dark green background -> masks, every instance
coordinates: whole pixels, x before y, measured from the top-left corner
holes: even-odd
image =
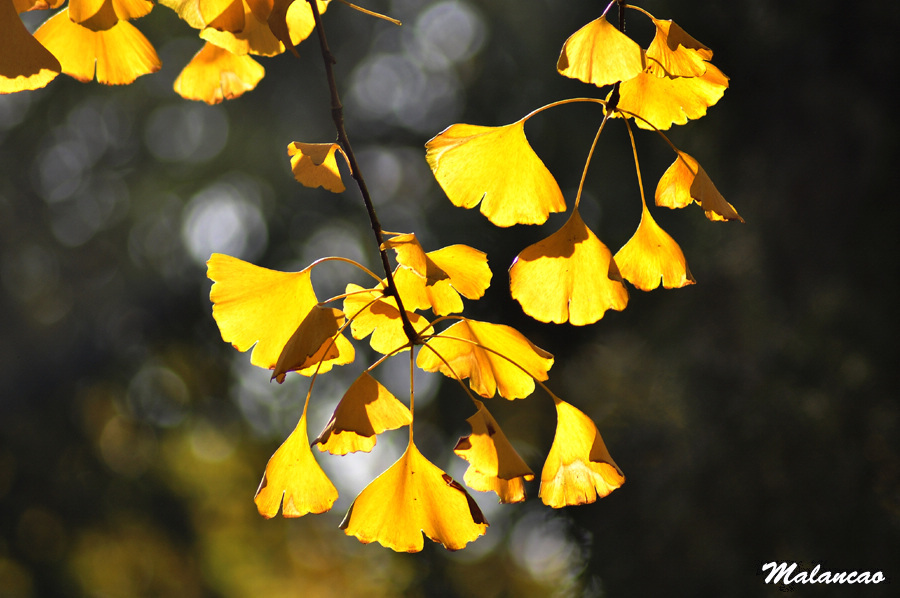
[[[0,596],[747,596],[782,595],[760,572],[763,562],[786,561],[838,571],[884,571],[881,585],[793,587],[798,596],[896,596],[900,541],[900,408],[897,401],[897,99],[888,91],[898,59],[897,6],[887,2],[778,2],[680,3],[649,0],[641,5],[659,18],[671,18],[715,51],[713,62],[732,78],[730,88],[708,116],[670,133],[674,143],[697,158],[747,223],[709,223],[697,208],[653,213],[682,246],[698,285],[676,291],[632,292],[629,308],[584,328],[533,323],[508,296],[505,269],[519,250],[556,230],[564,215],[539,228],[493,229],[478,212],[452,208],[426,170],[423,143],[454,121],[497,126],[513,122],[546,102],[604,92],[554,73],[562,41],[602,11],[603,3],[493,0],[464,5],[485,29],[481,51],[443,71],[457,80],[456,113],[437,111],[410,125],[408,111],[378,116],[379,99],[352,91],[359,63],[382,56],[418,61],[409,33],[434,2],[402,0],[370,5],[406,21],[402,30],[334,4],[325,17],[352,138],[371,181],[385,229],[417,232],[429,249],[462,241],[489,252],[495,283],[470,316],[514,325],[556,356],[549,386],[595,419],[628,482],[597,504],[555,511],[541,505],[533,482],[525,505],[494,507],[494,497],[473,492],[492,523],[487,537],[454,555],[430,544],[417,556],[359,544],[336,528],[351,497],[372,478],[363,467],[333,513],[293,520],[259,518],[251,499],[266,461],[299,417],[305,385],[277,387],[222,341],[211,317],[203,266],[190,256],[182,231],[202,190],[228,188],[265,223],[266,237],[250,236],[243,256],[269,268],[298,269],[317,257],[338,253],[377,267],[363,209],[354,190],[337,196],[294,183],[284,149],[289,142],[332,140],[324,76],[314,39],[300,45],[301,58],[263,59],[268,74],[255,91],[215,108],[185,102],[171,92],[171,83],[200,43],[164,6],[137,23],[164,59],[163,70],[122,89],[80,84],[62,75],[42,91],[0,100]],[[588,177],[583,212],[587,223],[614,251],[630,237],[639,216],[639,197],[626,134],[618,122],[603,134]],[[592,136],[602,116],[594,104],[553,109],[528,122],[528,136],[571,202]],[[447,382],[418,412],[416,441],[429,459],[460,477],[465,465],[450,452],[472,410],[460,390]],[[490,400],[488,406],[537,473],[553,436],[553,404],[537,393],[525,401]],[[149,151],[153,141],[199,120],[209,124],[192,154],[165,160]],[[643,131],[637,138],[645,184],[650,192],[672,156],[657,137]],[[310,433],[325,423],[346,376],[317,386]],[[652,32],[630,11],[628,31],[646,47]],[[341,283],[323,278],[319,295],[340,292]],[[402,446],[403,432],[375,448]]]

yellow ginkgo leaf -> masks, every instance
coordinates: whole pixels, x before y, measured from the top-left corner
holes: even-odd
[[[399,460],[366,487],[354,501],[340,526],[347,535],[355,536],[363,543],[377,542],[398,552],[419,552],[425,544],[421,533],[450,550],[458,550],[485,533],[488,524],[477,504],[459,483],[426,459],[411,441]]]
[[[713,52],[706,46],[699,42],[689,35],[679,26],[670,20],[661,20],[653,19],[656,26],[656,33],[652,42],[646,53],[648,61],[653,60],[663,69],[654,73],[658,76],[681,77],[694,77],[702,75],[706,72],[707,66],[706,62],[712,58]]]
[[[336,337],[345,321],[344,315],[340,310],[316,305],[307,315],[285,345],[275,365],[272,377],[280,383],[284,380],[286,372],[297,371],[309,375],[316,372],[324,373],[330,370],[332,365],[342,365],[352,362],[355,356],[352,345],[340,343],[341,336]],[[321,361],[321,366],[317,367]]]
[[[213,314],[224,340],[242,352],[254,347],[251,357],[251,364],[267,369],[273,369],[286,344],[307,316],[319,304],[310,281],[310,269],[289,273],[265,269],[224,254],[213,254],[208,262],[207,276],[214,281],[210,293],[210,298],[213,304]]]
[[[30,34],[18,15],[16,7],[8,0],[0,0],[0,74],[0,94],[12,93],[44,87],[61,72],[61,65],[54,55]]]
[[[12,3],[17,13],[20,13],[35,10],[45,10],[58,8],[67,0],[12,0]],[[2,31],[8,31],[5,26]]]
[[[736,211],[734,207],[724,199],[704,170],[694,158],[687,154],[679,151],[679,156],[662,176],[656,188],[655,197],[656,205],[671,208],[682,208],[695,201],[702,207],[708,219],[715,221],[744,220]]]
[[[426,157],[436,179],[454,205],[470,209],[481,202],[480,210],[495,226],[506,227],[516,224],[541,224],[547,220],[549,214],[565,210],[565,202],[556,180],[530,146],[524,132],[524,119],[512,124],[498,127],[488,127],[465,124],[452,125],[426,143]]]
[[[460,439],[454,449],[455,453],[470,463],[464,477],[465,483],[475,490],[496,492],[501,503],[511,503],[525,501],[524,481],[534,480],[534,474],[512,446],[496,421],[481,401],[475,401],[477,409],[476,413],[467,419],[473,433]]]
[[[297,56],[297,52],[294,47],[307,38],[315,28],[315,22],[311,8],[307,0],[274,0],[271,12],[266,19],[271,30],[278,39]],[[330,0],[317,0],[316,4],[320,15],[326,12]]]
[[[68,18],[68,9],[64,9],[46,21],[35,33],[35,38],[57,57],[64,73],[84,82],[93,80],[95,73],[98,82],[111,85],[130,84],[139,76],[155,72],[161,68],[161,62],[149,41],[129,22],[120,20],[112,27],[104,31],[93,31],[75,23]]]
[[[639,289],[650,292],[661,284],[666,288],[680,288],[695,282],[686,263],[685,257],[678,244],[653,219],[646,205],[643,205],[641,220],[638,229],[628,242],[617,252],[614,258],[622,277]]]
[[[370,345],[375,351],[385,354],[409,350],[408,346],[401,348],[410,343],[404,330],[400,312],[393,297],[385,297],[380,289],[366,289],[354,284],[348,284],[346,288],[347,296],[344,301],[344,312],[351,321],[351,330],[354,338],[360,340],[371,334]],[[407,311],[407,315],[417,334],[430,334],[432,330],[427,320],[419,314]]]
[[[519,302],[526,314],[542,322],[562,323],[567,321],[574,325],[585,325],[599,321],[608,309],[620,311],[627,307],[628,295],[610,251],[584,223],[576,208],[563,227],[549,237],[523,250],[517,257],[509,271],[511,296]]]
[[[124,20],[130,20],[139,18],[147,15],[152,11],[154,4],[151,0],[112,0],[115,11],[119,19]]]
[[[558,60],[557,69],[560,74],[602,87],[608,85],[633,78],[645,69],[643,54],[640,46],[607,21],[604,15],[583,27],[566,40]]]
[[[254,89],[265,73],[264,67],[248,55],[238,56],[207,42],[180,73],[174,84],[174,91],[186,99],[202,101],[211,105],[220,103],[224,100],[237,98],[247,91]]]
[[[393,430],[412,423],[412,416],[408,408],[367,372],[363,372],[345,393],[328,423],[313,443],[319,445],[319,449],[339,456],[358,451],[370,452],[376,443],[376,435],[388,430]]]
[[[199,0],[198,4],[201,16],[207,27],[217,30],[238,33],[244,30],[245,24],[245,12],[243,0]]]
[[[199,5],[199,0],[156,0],[161,4],[173,10],[183,20],[194,29],[203,29],[206,25],[201,13]]]
[[[553,356],[532,343],[521,333],[510,326],[463,319],[428,340],[417,356],[417,364],[421,369],[432,372],[439,371],[449,377],[469,378],[470,387],[481,396],[489,399],[496,393],[507,399],[524,398],[532,393],[535,385],[534,379],[545,381],[553,362]]]
[[[399,234],[384,242],[383,247],[397,251],[397,261],[402,267],[395,274],[395,280],[407,309],[418,309],[431,307],[437,316],[461,312],[463,307],[459,294],[473,300],[480,298],[489,286],[492,275],[487,263],[487,255],[466,245],[453,245],[426,254],[414,234]],[[407,306],[407,296],[411,301]]]
[[[624,483],[624,476],[610,455],[593,421],[581,411],[566,402],[557,400],[556,405],[558,420],[555,436],[542,472],[539,495],[545,504],[554,508],[591,503],[599,497],[605,497]]]
[[[271,518],[278,514],[280,507],[283,517],[299,517],[309,513],[321,513],[329,510],[338,497],[338,492],[316,461],[308,441],[306,417],[305,411],[295,429],[269,460],[260,485],[254,500],[260,514],[267,518]]]
[[[661,130],[669,129],[673,124],[685,124],[690,119],[697,119],[706,114],[707,108],[715,104],[723,95],[728,85],[728,78],[714,65],[706,63],[707,68],[704,74],[696,77],[680,77],[674,78],[657,76],[662,68],[652,64],[648,69],[632,79],[622,82],[619,89],[620,97],[617,108],[638,115],[634,120],[639,127],[650,130],[654,128]]]
[[[200,32],[201,38],[236,55],[242,55],[251,54],[265,56],[273,56],[284,52],[284,46],[275,36],[265,21],[261,21],[255,16],[246,2],[240,2],[243,13],[244,25],[240,31],[236,32],[221,30],[206,26]]]
[[[113,0],[69,0],[68,9],[69,18],[74,22],[93,31],[104,31],[109,29],[115,25],[119,20],[113,4]]]
[[[291,166],[295,179],[305,186],[312,188],[321,187],[338,194],[346,189],[342,182],[335,155],[339,153],[347,160],[346,156],[340,146],[335,143],[309,143],[293,142],[287,148],[288,154],[291,158]]]

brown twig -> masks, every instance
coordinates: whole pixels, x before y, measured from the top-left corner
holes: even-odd
[[[307,0],[311,8],[319,41],[331,98],[331,110],[339,144],[346,154],[353,178],[356,182],[364,201],[371,225],[378,245],[387,285],[384,293],[395,298],[402,322],[404,332],[411,344],[420,344],[421,341],[406,313],[401,298],[394,281],[387,253],[383,246],[383,232],[363,176],[356,159],[344,126],[343,108],[338,91],[333,66],[336,61],[329,48],[316,0]]]

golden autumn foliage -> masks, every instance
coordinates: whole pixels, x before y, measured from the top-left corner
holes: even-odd
[[[612,458],[595,423],[583,412],[557,397],[544,385],[555,358],[512,326],[464,318],[465,302],[484,298],[493,277],[486,252],[458,243],[427,252],[414,232],[384,233],[360,171],[353,175],[369,215],[384,276],[343,257],[324,258],[297,272],[275,271],[215,252],[207,262],[212,314],[223,340],[242,352],[251,351],[249,363],[267,370],[281,384],[292,371],[310,377],[307,399],[295,429],[270,458],[254,500],[260,515],[294,517],[330,510],[338,492],[318,464],[307,434],[307,411],[316,377],[357,359],[354,341],[365,341],[381,356],[348,387],[313,445],[332,456],[374,450],[379,433],[408,427],[409,441],[404,454],[356,497],[341,525],[346,534],[399,551],[422,551],[425,536],[455,551],[487,532],[488,523],[474,500],[460,484],[423,456],[413,441],[415,408],[414,367],[451,378],[474,403],[476,412],[466,420],[471,430],[452,450],[469,464],[463,480],[473,490],[495,493],[502,504],[525,501],[526,485],[536,478],[480,398],[526,399],[539,387],[555,402],[557,428],[540,476],[539,497],[553,508],[594,502],[624,484],[624,475]],[[710,221],[744,221],[693,157],[675,147],[662,131],[700,118],[723,97],[730,80],[711,62],[714,52],[672,21],[657,19],[639,7],[618,2],[565,39],[556,63],[558,74],[604,90],[601,97],[563,99],[540,107],[509,125],[452,124],[425,143],[424,159],[447,198],[455,207],[478,208],[493,226],[542,225],[554,214],[572,209],[562,226],[521,250],[508,269],[509,293],[525,314],[540,322],[586,326],[628,306],[626,281],[641,291],[684,287],[695,282],[680,246],[654,219],[646,203],[632,124],[662,138],[677,156],[656,185],[655,206],[681,208],[697,202]],[[329,0],[161,0],[206,42],[176,78],[173,90],[182,97],[215,105],[255,89],[267,71],[253,56],[274,56],[294,48],[318,29],[332,103],[337,142],[291,142],[287,149],[294,180],[306,187],[345,192],[336,156],[359,170],[344,128],[342,111],[321,18]],[[78,80],[121,86],[160,69],[160,60],[151,42],[132,23],[155,8],[150,0],[72,0],[31,35],[18,17],[21,11],[60,7],[58,0],[0,0],[0,94],[43,88],[61,72]],[[606,126],[624,126],[628,132],[638,177],[641,217],[631,238],[614,254],[593,230],[605,234],[596,222],[585,223],[579,204],[595,149]],[[598,105],[597,133],[581,172],[581,182],[570,209],[558,182],[526,137],[525,122],[550,109],[577,102]],[[342,294],[320,302],[313,286],[311,270],[332,259],[353,263],[371,287],[347,280]],[[391,393],[372,373],[383,361],[408,351],[410,374],[408,403]],[[646,49],[624,33],[624,13],[631,10],[650,20],[656,33]],[[618,24],[606,14],[615,5],[620,12]]]
[[[377,542],[396,551],[417,552],[424,547],[423,535],[451,550],[458,550],[485,533],[488,524],[477,504],[460,484],[424,457],[411,440],[408,447],[399,460],[366,487],[355,499],[341,525],[346,534],[357,537],[363,543]]]

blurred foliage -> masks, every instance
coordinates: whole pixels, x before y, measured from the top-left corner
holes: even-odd
[[[896,390],[897,203],[892,198],[897,142],[896,100],[885,74],[898,58],[897,5],[874,3],[739,1],[691,6],[660,0],[643,4],[660,18],[673,18],[716,52],[716,62],[732,79],[731,89],[707,117],[672,134],[687,144],[748,223],[711,225],[701,215],[659,214],[660,223],[680,241],[698,285],[673,292],[632,293],[630,309],[585,328],[531,322],[497,283],[470,315],[497,313],[558,358],[549,385],[596,420],[628,483],[595,505],[552,511],[538,504],[534,481],[525,505],[500,507],[491,496],[476,495],[491,525],[486,536],[457,554],[429,545],[420,555],[399,555],[339,534],[335,513],[292,520],[259,518],[251,499],[266,461],[296,421],[305,388],[300,380],[277,388],[220,340],[210,312],[203,262],[211,251],[222,251],[275,268],[296,269],[331,252],[374,264],[363,210],[350,192],[339,197],[299,187],[293,179],[285,149],[291,140],[330,141],[333,137],[320,59],[312,47],[263,62],[268,74],[253,93],[215,107],[186,102],[171,92],[172,81],[201,43],[169,10],[158,9],[139,23],[162,57],[163,71],[119,89],[60,78],[39,92],[0,97],[0,586],[3,596],[465,596],[688,595],[779,596],[759,573],[764,561],[799,561],[839,570],[883,570],[889,583],[853,589],[859,596],[891,596],[900,552],[900,416]],[[325,15],[352,137],[386,228],[414,231],[424,244],[467,243],[488,252],[498,275],[519,249],[540,238],[532,227],[499,231],[471,213],[451,207],[427,171],[423,142],[453,122],[506,125],[542,103],[584,93],[582,85],[554,73],[561,42],[600,11],[595,3],[394,0],[370,5],[405,22],[400,29],[336,5]],[[582,203],[582,216],[613,247],[626,241],[640,212],[623,130],[600,141]],[[528,121],[528,136],[570,199],[581,171],[570,155],[586,151],[602,115],[592,106],[570,106]],[[466,464],[449,451],[472,411],[453,384],[423,383],[419,408],[422,452],[459,479]],[[526,460],[546,453],[553,435],[551,402],[535,400],[525,408],[492,401],[491,409]],[[336,512],[403,450],[389,435],[371,455],[341,457],[343,475],[321,460],[341,491]],[[321,383],[310,412],[318,427],[357,371]],[[637,138],[646,179],[661,175],[671,157]],[[818,586],[810,594],[844,596],[848,588]],[[333,280],[316,280],[323,297]]]

